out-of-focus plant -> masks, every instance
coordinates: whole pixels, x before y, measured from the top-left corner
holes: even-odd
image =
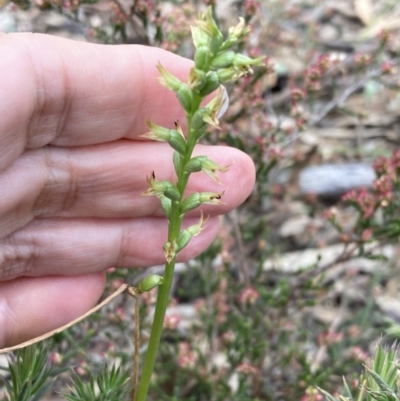
[[[56,376],[63,370],[53,368],[47,364],[48,349],[42,344],[20,349],[10,360],[6,370],[11,379],[7,379],[3,376],[0,376],[7,390],[7,394],[3,398],[4,401],[36,401],[41,399],[53,384]]]
[[[374,170],[376,174],[376,178],[373,183],[372,188],[365,188],[357,190],[351,190],[342,197],[342,201],[354,207],[357,213],[357,217],[351,232],[347,231],[336,218],[336,209],[332,208],[325,213],[325,217],[334,225],[341,235],[344,242],[351,244],[355,244],[359,254],[364,255],[366,251],[365,245],[374,241],[378,241],[384,243],[398,241],[400,234],[400,221],[399,217],[400,207],[400,151],[395,149],[390,157],[379,156],[374,163]],[[367,256],[373,256],[369,252]]]
[[[398,362],[398,349],[397,345],[387,350],[384,346],[379,345],[376,350],[371,362],[367,363],[365,370],[359,381],[355,389],[348,385],[344,378],[344,387],[345,391],[343,395],[333,395],[321,389],[319,390],[325,397],[327,401],[400,401],[399,377],[400,373],[400,366]],[[317,394],[314,398],[309,398],[308,401],[320,399]]]
[[[126,399],[129,393],[129,387],[128,383],[130,378],[128,372],[124,372],[120,367],[118,368],[113,365],[110,369],[106,364],[100,374],[90,374],[90,377],[84,381],[77,374],[75,377],[73,383],[73,387],[70,394],[63,397],[69,401],[86,401],[90,400],[103,401],[120,401]]]

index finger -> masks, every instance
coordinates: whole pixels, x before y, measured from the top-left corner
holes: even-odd
[[[60,146],[77,146],[107,142],[123,138],[133,139],[147,131],[145,122],[148,117],[158,124],[172,127],[175,120],[184,118],[184,114],[174,94],[161,86],[155,78],[160,75],[155,67],[159,61],[172,73],[185,79],[192,64],[189,60],[160,49],[134,45],[121,45],[117,46],[90,44],[39,34],[9,34],[0,37],[0,94],[0,170],[5,168],[26,149],[38,148],[50,144]]]

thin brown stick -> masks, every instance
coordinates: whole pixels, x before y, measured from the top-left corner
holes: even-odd
[[[307,270],[303,272],[298,275],[298,281],[296,286],[302,286],[309,280],[313,277],[318,277],[325,272],[338,263],[347,261],[354,258],[354,253],[358,248],[359,244],[355,244],[351,248],[349,244],[346,244],[341,254],[334,260],[325,264],[314,269]]]
[[[135,401],[136,397],[136,391],[138,386],[139,378],[139,358],[140,336],[140,330],[139,326],[140,322],[139,313],[139,301],[140,300],[136,299],[135,306],[135,334],[134,341],[135,345],[134,360],[134,368],[133,375],[134,383],[133,381],[134,387],[133,395],[132,397],[132,401]]]
[[[139,326],[140,322],[139,315],[139,301],[137,296],[138,294],[136,288],[132,287],[128,287],[127,291],[135,300],[135,315],[134,319],[135,323],[134,332],[134,348],[135,346],[134,355],[132,377],[132,382],[131,401],[135,401],[136,395],[139,379],[139,358],[140,336],[140,330]]]
[[[310,369],[310,370],[314,374],[321,365],[323,361],[326,357],[328,346],[325,344],[321,344],[316,354],[314,359],[311,364]],[[335,317],[335,318],[331,324],[328,331],[328,334],[332,334],[336,333],[338,328],[343,321],[345,315],[343,306],[342,308],[342,313],[339,313],[339,315]]]
[[[112,0],[112,3],[115,4],[121,14],[124,16],[125,20],[129,20],[130,19],[130,15],[126,12],[122,4],[117,0]]]
[[[232,221],[235,235],[239,250],[239,273],[241,273],[241,280],[243,280],[246,286],[249,287],[251,283],[250,276],[250,269],[247,261],[245,248],[243,242],[242,236],[239,225],[239,219],[238,215],[237,210],[233,210],[230,214],[231,220]]]
[[[45,334],[37,337],[33,339],[29,340],[18,345],[6,348],[0,349],[0,354],[3,354],[32,345],[51,337],[65,330],[88,317],[89,316],[100,309],[126,290],[130,293],[132,288],[128,284],[124,283],[118,289],[99,304],[78,318],[65,325],[60,327]]]
[[[330,101],[320,112],[310,118],[308,122],[308,126],[316,126],[332,111],[337,108],[343,107],[346,101],[351,95],[364,87],[367,82],[378,77],[382,75],[382,71],[380,67],[367,72],[365,76],[361,79],[348,87],[338,96]]]

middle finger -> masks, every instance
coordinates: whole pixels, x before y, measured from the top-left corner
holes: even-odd
[[[149,187],[146,178],[153,170],[158,180],[175,180],[172,162],[172,150],[167,144],[161,143],[120,140],[112,143],[75,148],[61,148],[50,146],[37,150],[28,151],[6,170],[0,174],[1,201],[0,208],[0,239],[27,224],[36,217],[69,217],[130,218],[162,215],[158,200],[152,197],[144,197],[139,195]],[[251,190],[252,183],[246,170],[253,167],[246,155],[236,149],[225,147],[198,146],[194,153],[206,155],[221,165],[229,165],[229,171],[220,176],[222,186],[203,174],[193,174],[188,186],[188,192],[204,191],[217,192],[225,191],[223,200],[225,205],[207,207],[206,213],[213,215],[225,213],[240,204]]]

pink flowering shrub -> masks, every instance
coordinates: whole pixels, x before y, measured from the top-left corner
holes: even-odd
[[[400,207],[399,199],[400,189],[400,151],[395,149],[390,157],[381,156],[377,158],[373,166],[376,174],[376,178],[371,188],[367,189],[353,190],[347,193],[342,197],[342,201],[351,205],[356,209],[358,216],[353,230],[350,234],[349,240],[364,242],[369,242],[373,240],[388,241],[398,240],[400,233],[400,221],[399,217]],[[324,215],[335,224],[336,223],[334,214],[328,212]],[[344,231],[340,225],[336,225],[339,230]]]

